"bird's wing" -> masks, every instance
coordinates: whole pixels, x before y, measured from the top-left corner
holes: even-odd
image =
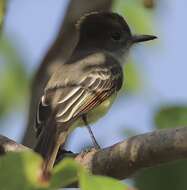
[[[80,76],[80,80],[75,82],[70,81],[66,84],[58,85],[58,87],[51,88],[47,89],[41,100],[39,107],[37,120],[42,123],[42,120],[46,120],[48,116],[45,116],[52,110],[56,109],[56,121],[63,123],[67,122],[74,118],[76,118],[88,112],[100,104],[115,92],[121,87],[123,74],[122,75],[122,70],[119,64],[108,64],[106,63],[101,66],[99,65],[88,65],[84,67],[84,75]]]

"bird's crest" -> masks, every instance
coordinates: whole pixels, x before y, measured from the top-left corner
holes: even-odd
[[[81,25],[86,18],[91,15],[98,14],[100,13],[97,11],[91,11],[93,12],[89,12],[82,15],[77,21],[75,25],[78,30],[79,30]]]

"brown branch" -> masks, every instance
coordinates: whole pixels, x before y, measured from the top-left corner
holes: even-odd
[[[141,169],[150,167],[154,167],[161,164],[181,159],[187,159],[187,127],[183,127],[181,128],[169,129],[161,130],[150,133],[135,136],[116,144],[101,150],[97,150],[93,149],[88,152],[84,152],[79,154],[71,154],[71,156],[75,157],[75,160],[94,174],[97,174],[109,176],[119,179],[124,179],[131,176]],[[0,139],[0,148],[1,152],[13,151],[18,150],[25,149],[24,145],[20,145],[9,139],[5,137],[1,136]]]
[[[15,151],[13,152],[18,151],[26,150],[29,149],[21,144],[19,144],[12,140],[2,135],[0,135],[0,155],[4,154],[4,153],[13,151]]]

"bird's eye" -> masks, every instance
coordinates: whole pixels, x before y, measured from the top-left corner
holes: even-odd
[[[114,32],[110,34],[112,35],[111,36],[112,40],[116,41],[120,41],[121,39],[121,33],[119,32]]]

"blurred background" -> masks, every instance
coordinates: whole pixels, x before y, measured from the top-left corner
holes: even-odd
[[[186,48],[187,40],[186,36],[187,30],[186,20],[187,16],[186,8],[187,6],[187,1],[183,0],[115,0],[111,1],[99,0],[107,3],[105,9],[110,9],[123,15],[129,24],[133,33],[141,33],[157,35],[158,40],[144,44],[139,44],[131,50],[127,65],[125,65],[125,83],[120,95],[107,115],[91,127],[100,145],[104,147],[111,145],[133,135],[155,130],[156,129],[183,126],[187,124],[187,90],[184,85],[187,80]],[[57,36],[61,25],[67,26],[70,10],[73,14],[73,19],[78,19],[79,9],[83,12],[89,12],[86,10],[92,10],[92,5],[83,4],[81,0],[59,0],[54,1],[52,0],[39,1],[27,0],[12,0],[7,2],[6,13],[0,45],[0,133],[19,142],[24,138],[28,140],[30,135],[24,136],[28,125],[29,105],[30,95],[33,88],[30,87],[41,62],[45,63],[47,59],[50,60],[50,55],[46,59],[43,59]],[[179,161],[177,162],[139,172],[133,178],[129,183],[141,190],[187,190],[187,185],[186,175],[187,173],[187,161]],[[90,138],[86,129],[78,128],[71,136],[68,142],[67,149],[77,152],[91,144]],[[63,41],[65,37],[61,35],[65,31],[64,27],[59,40]],[[64,50],[70,54],[71,50],[68,45]],[[40,71],[39,76],[42,77],[45,73]],[[65,17],[64,25],[61,23]],[[71,6],[72,2],[77,5]],[[98,9],[93,6],[93,10]],[[68,40],[71,41],[71,35]]]

